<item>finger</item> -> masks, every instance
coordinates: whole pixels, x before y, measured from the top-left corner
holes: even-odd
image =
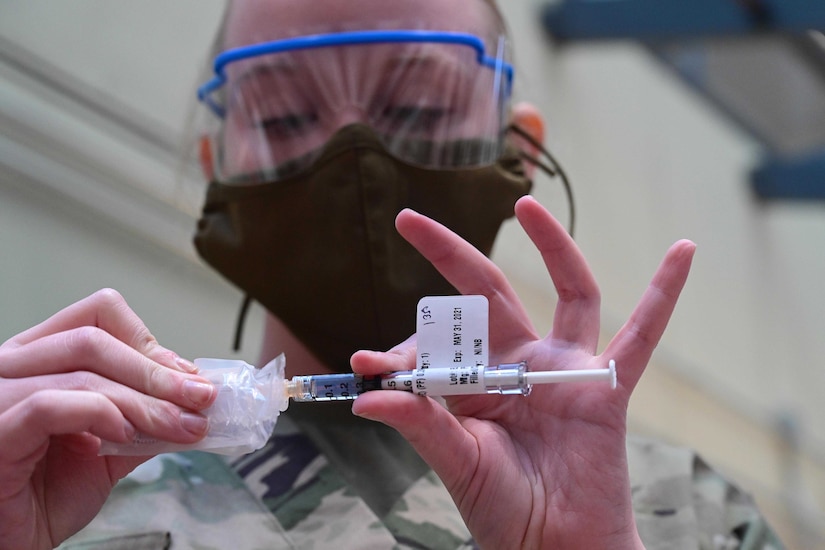
[[[685,239],[674,244],[668,251],[644,294],[628,320],[608,345],[603,354],[606,357],[615,359],[618,371],[619,383],[632,391],[642,374],[669,321],[681,292],[687,279],[695,249],[695,244]]]
[[[115,405],[138,431],[165,441],[188,442],[205,435],[209,422],[204,416],[179,407],[169,402],[150,397],[127,387],[95,374],[87,372],[73,372],[65,374],[42,376],[20,379],[9,379],[2,381],[2,397],[0,397],[0,410],[10,407],[36,393],[45,391],[78,392],[92,392],[103,396]]]
[[[28,459],[41,450],[50,436],[66,434],[87,432],[104,439],[119,442],[130,441],[135,435],[135,429],[124,417],[114,404],[102,395],[94,392],[48,390],[35,393],[4,412],[0,416],[0,464],[13,464]]]
[[[205,379],[192,374],[186,374],[166,368],[148,358],[101,329],[88,326],[42,337],[22,347],[10,348],[0,348],[0,377],[11,378],[23,378],[41,375],[85,371],[92,372],[144,393],[188,408],[201,409],[211,404],[216,395],[213,385]]]
[[[383,352],[367,350],[360,350],[351,356],[351,365],[354,373],[368,375],[376,375],[390,372],[415,369],[416,363],[416,348],[412,347],[411,348],[395,349],[388,352]]]
[[[398,344],[386,352],[374,350],[360,350],[354,353],[350,361],[353,372],[361,374],[380,374],[393,371],[414,369],[416,363],[417,345],[417,335],[413,334],[404,341]]]
[[[468,295],[483,295],[488,298],[490,310],[490,318],[502,326],[490,337],[513,343],[525,339],[535,339],[535,331],[515,292],[500,269],[487,257],[466,241],[439,223],[409,209],[400,211],[396,219],[396,226],[400,234],[422,254],[460,293]]]
[[[552,339],[572,343],[577,343],[592,353],[597,349],[600,327],[600,291],[593,275],[581,251],[562,225],[542,206],[532,197],[528,195],[518,200],[515,207],[517,218],[528,235],[539,251],[549,272],[558,296],[552,332]]]
[[[385,392],[377,391],[363,394],[356,399],[352,408],[354,414],[389,425],[398,431],[433,469],[448,487],[454,487],[460,480],[463,473],[470,471],[478,456],[478,443],[449,411],[431,399],[417,396],[404,392]]]
[[[98,327],[139,352],[168,367],[186,372],[195,372],[196,368],[191,362],[181,358],[175,353],[159,345],[155,338],[137,315],[128,305],[123,297],[114,289],[103,289],[63,309],[45,321],[19,334],[6,342],[5,346],[22,346],[35,341],[41,338],[85,326]]]
[[[152,456],[111,456],[101,457],[99,454],[101,446],[101,438],[86,432],[51,437],[48,444],[49,449],[59,454],[68,454],[75,457],[80,457],[79,460],[86,461],[91,457],[105,459],[107,464],[107,472],[112,482],[119,480],[128,474],[141,464],[152,458]],[[68,457],[64,455],[62,464],[65,464]],[[68,470],[72,467],[68,465]]]

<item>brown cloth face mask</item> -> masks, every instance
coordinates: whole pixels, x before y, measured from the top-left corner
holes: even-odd
[[[415,307],[422,296],[457,294],[456,290],[397,232],[394,223],[397,213],[406,206],[437,220],[489,255],[502,221],[514,215],[514,202],[532,188],[515,147],[508,145],[497,164],[476,168],[440,169],[420,168],[390,156],[370,127],[358,124],[343,128],[333,136],[310,168],[279,181],[251,184],[211,183],[194,240],[197,250],[205,261],[286,324],[297,338],[333,371],[349,371],[349,357],[359,349],[386,350],[407,338],[415,331]]]

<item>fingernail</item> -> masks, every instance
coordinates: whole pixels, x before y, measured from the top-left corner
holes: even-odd
[[[208,403],[212,396],[214,389],[214,385],[207,383],[203,383],[190,380],[186,380],[183,385],[184,396],[188,399],[195,405],[199,407]]]
[[[181,357],[176,357],[175,360],[176,365],[182,370],[189,373],[196,373],[200,370],[195,366],[193,362]]]
[[[125,437],[127,441],[132,441],[135,439],[137,432],[136,428],[134,426],[128,419],[124,418],[124,431]]]
[[[180,417],[180,421],[183,428],[187,431],[195,435],[203,435],[207,431],[209,422],[205,416],[188,412],[181,412]]]
[[[376,421],[375,417],[371,414],[366,412],[362,412],[355,407],[352,408],[352,413],[356,416],[363,418],[367,420]]]

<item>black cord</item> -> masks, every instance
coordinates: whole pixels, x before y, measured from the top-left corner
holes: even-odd
[[[243,331],[244,326],[249,307],[253,299],[247,294],[244,297],[238,314],[233,344],[233,351],[237,352],[240,350]]]
[[[544,145],[523,129],[516,125],[509,125],[508,130],[512,131],[524,139],[543,154],[549,161],[552,166],[549,166],[537,158],[523,151],[520,152],[521,158],[541,169],[552,177],[558,176],[562,183],[568,203],[569,214],[568,233],[574,238],[576,215],[575,203],[571,185],[567,176],[560,164]]]

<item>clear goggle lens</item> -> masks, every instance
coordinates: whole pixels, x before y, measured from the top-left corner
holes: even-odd
[[[237,178],[271,180],[286,177],[309,166],[332,135],[347,124],[360,123],[371,126],[389,152],[407,162],[432,168],[477,166],[494,163],[502,153],[502,139],[512,86],[513,70],[506,58],[503,36],[495,53],[486,52],[483,40],[473,35],[453,32],[396,30],[392,31],[365,31],[304,36],[227,50],[215,59],[215,77],[198,90],[199,99],[217,115],[217,127],[212,139],[215,176],[226,182]]]

